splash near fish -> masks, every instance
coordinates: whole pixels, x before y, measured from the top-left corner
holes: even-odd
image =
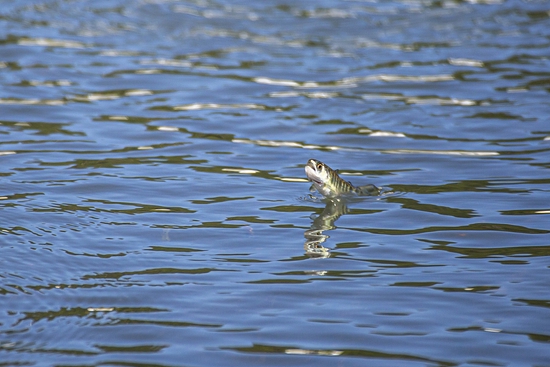
[[[362,196],[375,196],[380,195],[381,190],[376,186],[371,184],[362,186],[355,186],[340,177],[337,172],[322,162],[314,159],[310,159],[305,166],[305,172],[308,180],[312,182],[315,189],[324,196],[328,198],[332,198],[345,195],[354,194]]]

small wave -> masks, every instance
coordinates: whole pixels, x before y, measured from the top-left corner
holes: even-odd
[[[381,191],[379,195],[358,195],[354,193],[344,194],[339,196],[335,198],[326,198],[321,194],[316,191],[299,197],[295,200],[306,202],[315,203],[325,203],[329,200],[338,199],[342,199],[348,203],[369,201],[376,200],[380,200],[391,197],[405,196],[406,192],[394,190],[389,187],[381,186],[377,188]]]

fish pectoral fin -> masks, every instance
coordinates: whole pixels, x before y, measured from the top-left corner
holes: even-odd
[[[374,185],[370,184],[367,185],[356,187],[357,193],[360,195],[366,195],[375,196],[380,195],[380,189]]]

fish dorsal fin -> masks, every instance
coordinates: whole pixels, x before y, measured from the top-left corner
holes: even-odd
[[[339,178],[347,183],[353,187],[355,186],[351,183],[351,182],[344,179],[340,174],[340,169],[334,169],[333,171],[338,177]]]

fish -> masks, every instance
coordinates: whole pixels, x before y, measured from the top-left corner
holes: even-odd
[[[331,198],[345,195],[354,194],[362,196],[375,196],[380,194],[380,189],[374,185],[371,184],[357,187],[340,177],[337,172],[321,161],[314,159],[309,159],[305,167],[305,172],[308,179],[313,183],[312,188],[314,188],[325,197]]]

